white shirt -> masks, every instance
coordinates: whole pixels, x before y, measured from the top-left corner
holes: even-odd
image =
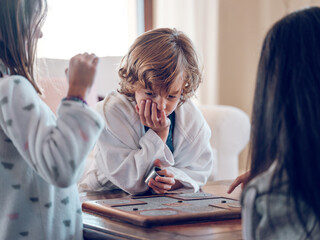
[[[155,132],[151,129],[145,132],[144,127],[140,121],[139,116],[135,111],[135,103],[131,102],[123,95],[116,92],[111,92],[103,101],[97,104],[97,110],[104,118],[106,126],[97,143],[96,148],[96,156],[89,165],[83,178],[79,185],[80,191],[94,191],[113,188],[119,188],[131,194],[140,194],[148,190],[148,186],[144,181],[147,175],[153,166],[155,160],[160,159],[162,164],[175,175],[175,179],[180,181],[183,185],[185,190],[189,190],[194,192],[198,191],[200,187],[204,185],[212,171],[213,165],[213,153],[210,144],[211,131],[199,109],[189,100],[175,110],[175,126],[173,134],[173,138],[174,152],[172,153],[168,147]]]

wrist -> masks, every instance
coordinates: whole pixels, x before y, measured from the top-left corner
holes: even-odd
[[[87,88],[71,87],[70,87],[67,94],[67,97],[78,97],[83,99],[84,100],[85,100],[89,91],[89,89]]]
[[[80,96],[68,96],[64,98],[63,97],[62,101],[68,100],[81,102],[87,105],[87,102]]]
[[[169,127],[167,127],[163,130],[157,131],[155,131],[158,136],[162,139],[164,143],[166,143],[169,133]]]

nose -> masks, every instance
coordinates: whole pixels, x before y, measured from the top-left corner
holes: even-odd
[[[164,97],[158,96],[155,102],[156,102],[157,106],[157,109],[161,111],[161,110],[165,110],[166,108],[166,99]]]

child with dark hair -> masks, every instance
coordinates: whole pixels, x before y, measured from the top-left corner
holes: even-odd
[[[138,37],[122,60],[119,72],[120,80],[120,90],[109,94],[102,102],[98,103],[97,108],[105,120],[106,126],[97,144],[96,151],[96,158],[91,164],[79,186],[79,191],[100,190],[114,188],[119,188],[131,194],[141,194],[150,189],[159,194],[178,189],[182,191],[189,191],[196,192],[204,185],[212,172],[213,160],[213,155],[210,143],[211,131],[200,111],[190,100],[201,82],[201,77],[197,55],[189,38],[181,32],[174,29],[161,28],[149,31]],[[155,166],[159,167],[158,176],[146,181],[148,174]]]
[[[103,121],[100,116],[86,105],[85,98],[94,80],[98,58],[93,54],[79,54],[70,60],[68,72],[69,87],[67,96],[61,103],[58,113],[58,118],[40,98],[41,91],[35,80],[33,71],[37,39],[42,36],[41,26],[47,11],[47,5],[45,0],[0,0],[0,142],[0,239],[44,239],[48,240],[67,239],[82,239],[82,225],[81,208],[76,183],[84,168],[84,161],[91,150],[103,127]]]
[[[243,231],[245,239],[320,239],[320,153],[319,149],[320,139],[320,49],[320,7],[313,7],[292,13],[275,23],[266,36],[263,45],[258,70],[252,118],[251,151],[251,166],[250,171],[240,177],[238,182],[249,182],[244,189],[242,197],[242,205]]]

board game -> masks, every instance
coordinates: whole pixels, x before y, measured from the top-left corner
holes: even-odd
[[[203,192],[198,193],[191,193],[169,194],[160,195],[138,196],[129,196],[121,198],[87,201],[82,204],[83,211],[92,212],[107,217],[127,222],[144,227],[150,227],[160,225],[165,225],[204,221],[213,221],[240,218],[241,216],[241,207],[239,201],[235,199],[223,197]]]

